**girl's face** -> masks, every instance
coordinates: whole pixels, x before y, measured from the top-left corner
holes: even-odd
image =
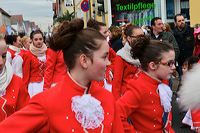
[[[170,52],[166,52],[162,53],[162,57],[161,61],[157,64],[157,68],[154,72],[154,76],[160,80],[162,80],[169,79],[175,68],[175,52],[172,50],[168,51]]]
[[[27,38],[24,43],[23,46],[24,44],[25,49],[29,50],[30,45],[32,42],[30,38]]]
[[[0,40],[0,73],[1,73],[5,65],[6,60],[7,46],[5,41],[4,40]]]
[[[99,32],[106,38],[108,37],[110,33],[109,29],[105,26],[100,26],[100,28]]]
[[[38,34],[40,33],[36,34],[33,36],[33,40],[31,41],[33,41],[33,45],[38,48],[41,48],[43,44],[43,38],[42,34]]]
[[[132,35],[127,37],[127,39],[129,43],[130,45],[130,43],[134,43],[134,41],[138,35],[139,36],[144,35],[144,33],[142,29],[138,28],[136,30],[135,28],[132,32]]]
[[[111,64],[110,63],[108,59],[109,47],[108,42],[105,40],[101,41],[99,41],[97,42],[102,44],[101,45],[99,49],[98,50],[93,52],[93,57],[92,61],[90,58],[88,61],[87,75],[89,80],[91,81],[92,80],[98,80],[96,81],[103,80],[104,78],[104,77],[107,65]]]

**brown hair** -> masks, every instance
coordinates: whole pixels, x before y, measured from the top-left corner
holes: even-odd
[[[81,19],[74,19],[71,21],[64,21],[59,27],[57,32],[50,37],[50,47],[55,50],[62,50],[64,55],[64,59],[67,66],[68,66],[69,70],[73,68],[75,65],[75,60],[77,56],[83,53],[84,54],[92,59],[93,53],[93,51],[95,51],[99,49],[101,45],[98,42],[97,44],[97,40],[105,40],[104,36],[100,34],[97,30],[88,28],[87,29],[83,29],[84,25],[84,21]]]
[[[151,40],[147,37],[145,36],[141,36],[137,38],[135,42],[135,45],[131,45],[131,53],[133,58],[135,59],[139,59],[141,64],[142,69],[147,72],[148,64],[153,61],[154,62],[159,62],[162,58],[162,53],[167,52],[171,51],[169,50],[174,50],[172,46],[170,46],[170,44],[160,41],[156,40]]]
[[[99,31],[100,30],[100,26],[106,26],[106,24],[102,22],[97,21],[93,19],[89,19],[87,23],[87,27],[95,29]]]
[[[135,29],[142,29],[138,26],[137,26],[130,24],[131,25],[127,25],[124,30],[124,34],[127,38],[127,36],[132,36],[133,33]]]

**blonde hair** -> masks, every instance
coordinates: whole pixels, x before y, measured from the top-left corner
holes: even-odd
[[[26,41],[26,40],[30,38],[29,36],[24,36],[24,37],[20,39],[22,40],[20,40],[23,45]]]

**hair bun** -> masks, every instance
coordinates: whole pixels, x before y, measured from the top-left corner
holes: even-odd
[[[55,50],[65,49],[72,45],[77,33],[83,30],[84,26],[84,21],[81,19],[74,19],[70,21],[63,21],[56,31],[50,39],[50,47]]]
[[[71,21],[64,21],[60,27],[59,26],[58,32],[60,35],[61,36],[66,34],[70,32],[71,33],[76,33],[82,30],[84,26],[84,21],[81,19],[74,19]]]
[[[150,44],[150,38],[146,36],[142,35],[140,36],[138,36],[135,41],[131,44],[129,45],[132,47],[131,52],[133,58],[136,59],[140,58],[142,55],[147,46]]]

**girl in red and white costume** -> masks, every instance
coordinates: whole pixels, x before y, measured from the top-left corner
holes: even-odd
[[[105,77],[102,81],[98,82],[95,81],[96,84],[98,84],[106,89],[110,91],[112,91],[112,87],[113,73],[113,67],[112,65],[115,59],[116,55],[115,51],[110,47],[110,44],[109,47],[109,53],[108,58],[110,62],[110,65],[108,65],[106,70]],[[98,31],[107,39],[109,45],[109,36],[110,32],[105,23],[100,22],[93,19],[89,19],[87,23],[87,27],[95,29]]]
[[[109,46],[105,38],[100,33],[93,29],[83,29],[85,23],[80,19],[76,19],[62,24],[64,28],[58,30],[58,33],[53,35],[51,41],[50,45],[55,45],[58,49],[62,49],[63,51],[65,62],[68,67],[68,72],[61,83],[60,81],[56,86],[33,97],[28,105],[24,108],[10,117],[0,124],[0,132],[6,132],[8,133],[13,132],[17,133],[28,132],[41,132],[64,133],[72,132],[85,133],[123,133],[122,125],[118,115],[115,109],[115,103],[111,93],[104,89],[91,83],[92,80],[102,80],[104,77],[105,69],[109,62],[108,59]]]
[[[4,40],[0,38],[0,122],[7,118],[9,116],[23,107],[27,104],[29,100],[29,96],[27,91],[27,87],[26,89],[25,86],[22,81],[22,79],[17,76],[13,74],[12,68],[9,62],[6,61],[6,57],[7,47],[5,40]]]
[[[6,41],[9,46],[8,48],[7,57],[6,57],[8,62],[11,64],[12,64],[12,61],[14,57],[18,54],[19,54],[21,46],[20,38],[21,40],[20,36],[16,35],[8,35],[6,38],[7,41]]]
[[[58,50],[51,45],[50,44],[50,48],[49,48],[47,53],[48,57],[47,55],[46,65],[46,69],[44,73],[44,89],[48,89],[55,86],[58,82],[62,80],[65,75],[66,75],[67,67],[64,62],[63,54],[62,50]],[[55,34],[59,31],[57,31],[59,27],[60,26],[62,26],[63,25],[58,25],[58,26],[54,27],[53,32],[53,34]]]
[[[184,118],[183,123],[187,124],[191,126],[191,129],[195,130],[198,133],[200,133],[200,99],[199,94],[200,96],[200,90],[199,88],[200,84],[199,80],[200,68],[200,62],[196,63],[198,64],[193,65],[192,69],[185,74],[182,83],[182,85],[179,92],[180,106],[181,104],[182,109],[186,110],[190,109],[189,110],[186,115],[187,117]],[[190,118],[187,118],[188,117]]]
[[[131,48],[130,44],[131,45],[134,45],[135,36],[136,37],[140,35],[144,35],[143,30],[139,27],[131,25],[129,25],[124,29],[124,33],[126,37],[126,41],[127,40],[124,47],[117,52],[117,55],[113,64],[113,70],[114,76],[112,84],[112,92],[115,98],[116,99],[117,99],[122,96],[125,92],[126,90],[126,86],[129,80],[133,77],[137,70],[137,69],[140,65],[140,63],[138,59],[133,59],[130,52]]]
[[[25,53],[29,51],[30,46],[32,42],[29,36],[24,36],[21,40],[21,42],[23,47],[17,55],[13,58],[12,62],[12,66],[14,74],[15,74],[20,77],[23,78],[22,75],[23,77],[22,66],[23,60],[25,57]]]
[[[43,91],[44,79],[44,74],[46,62],[46,57],[47,47],[43,42],[43,33],[39,30],[33,31],[31,35],[32,43],[30,46],[30,47],[29,51],[25,52],[25,53],[21,59],[22,63],[19,63],[23,65],[22,66],[18,66],[22,68],[22,74],[23,80],[28,88],[28,90],[30,97],[31,97]]]
[[[151,41],[145,37],[137,37],[134,45],[132,45],[131,53],[133,58],[139,58],[141,65],[141,70],[139,70],[129,82],[127,85],[127,90],[123,96],[117,101],[117,107],[120,112],[120,116],[123,123],[125,132],[131,133],[135,132],[148,133],[163,133],[165,132],[170,133],[174,132],[171,126],[171,104],[172,92],[170,87],[162,83],[162,79],[163,80],[169,79],[175,68],[174,61],[175,57],[175,53],[172,47],[165,43],[158,41]],[[133,124],[128,123],[127,119],[129,119]]]

